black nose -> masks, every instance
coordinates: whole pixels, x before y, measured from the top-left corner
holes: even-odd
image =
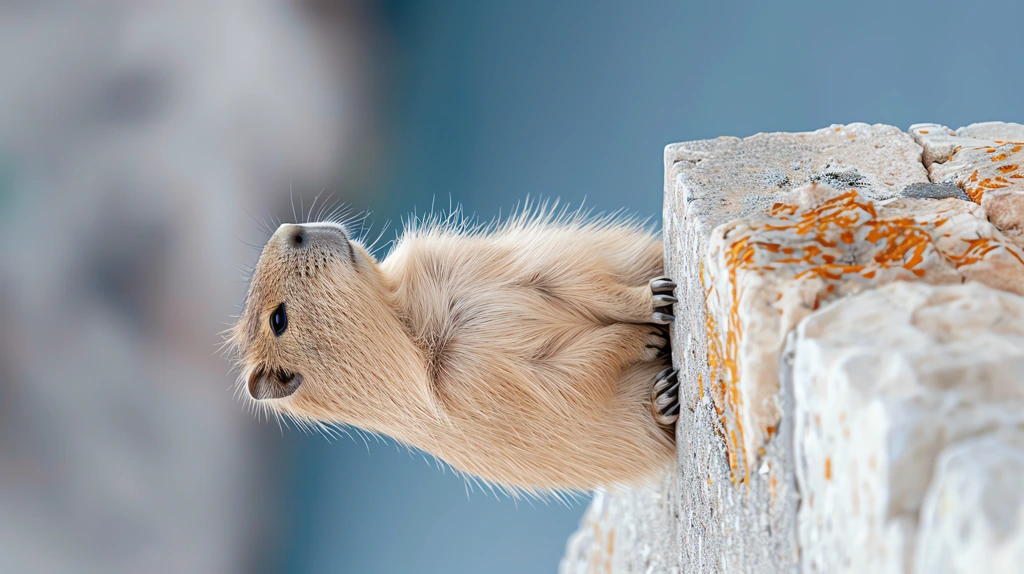
[[[312,223],[308,224],[283,224],[277,232],[289,247],[296,249],[301,249],[314,246],[320,249],[340,249],[346,252],[349,248],[347,235],[341,226],[331,223]]]
[[[285,398],[293,394],[303,382],[303,378],[301,374],[296,373],[279,368],[269,369],[258,367],[250,375],[248,382],[248,390],[251,397],[256,400]]]

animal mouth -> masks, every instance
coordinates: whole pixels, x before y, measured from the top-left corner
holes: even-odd
[[[303,375],[281,368],[270,368],[259,366],[254,369],[248,378],[248,390],[251,397],[256,400],[273,399],[279,399],[287,397],[293,394],[303,382]]]

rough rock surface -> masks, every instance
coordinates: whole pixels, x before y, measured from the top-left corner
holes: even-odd
[[[582,519],[580,528],[570,539],[560,567],[561,574],[587,574],[613,572],[678,573],[678,550],[677,522],[675,514],[677,487],[674,476],[668,476],[660,487],[610,495],[604,492],[596,493],[587,512]]]
[[[1024,559],[1024,490],[1020,486],[1024,474],[1024,429],[1018,425],[963,440],[947,448],[937,464],[932,485],[925,497],[919,521],[915,564],[916,572],[934,574],[960,572],[1020,572]]]
[[[924,149],[924,159],[933,182],[951,184],[963,189],[970,198],[981,205],[991,222],[1016,241],[1024,243],[1024,158],[1024,125],[1008,123],[988,122],[954,130],[935,124],[919,124],[911,127],[911,133]]]
[[[842,192],[814,184],[781,196],[770,209],[721,225],[712,232],[700,274],[706,299],[706,334],[709,377],[698,380],[698,393],[710,392],[725,431],[734,483],[747,482],[759,459],[758,452],[777,429],[782,414],[777,400],[779,361],[787,333],[823,303],[895,281],[904,280],[943,284],[979,280],[1000,289],[1024,294],[1024,253],[986,220],[983,210],[975,204],[956,199],[933,200],[903,199],[877,203],[852,190]]]
[[[801,554],[804,572],[938,572],[942,554],[960,557],[963,537],[979,556],[1001,546],[1003,536],[1024,536],[1024,523],[1018,523],[1024,497],[1020,488],[1024,474],[1012,475],[1013,465],[1024,463],[1021,449],[983,450],[982,466],[974,467],[975,454],[963,451],[959,441],[1002,431],[1024,431],[1024,298],[974,283],[946,286],[899,282],[840,301],[811,315],[798,326],[791,348],[794,357],[795,441],[798,486],[803,498],[798,517]],[[928,492],[937,459],[948,450],[934,492]],[[918,521],[928,493],[930,527],[919,532]],[[949,571],[967,572],[981,563],[965,563],[959,568],[947,560]],[[922,536],[922,564],[914,565],[914,548]]]
[[[664,230],[667,272],[679,282],[677,317],[673,332],[674,364],[680,369],[682,414],[677,429],[678,459],[674,495],[658,498],[642,493],[601,496],[601,510],[590,511],[563,564],[563,572],[587,571],[583,564],[604,564],[616,572],[779,572],[814,571],[802,547],[810,536],[821,545],[826,530],[798,525],[815,495],[804,476],[798,489],[793,424],[804,405],[794,396],[793,364],[800,359],[786,343],[793,340],[795,327],[831,307],[827,304],[896,282],[954,285],[975,282],[1010,293],[1024,293],[1024,253],[1013,234],[1023,219],[1007,208],[996,214],[982,196],[1009,188],[990,189],[979,184],[972,187],[966,161],[981,161],[965,155],[956,177],[942,175],[940,168],[963,152],[941,138],[989,139],[992,144],[1022,140],[1011,124],[981,124],[955,131],[916,126],[912,136],[891,126],[855,124],[800,134],[760,134],[746,139],[724,138],[670,145],[666,150]],[[597,524],[604,534],[625,524],[656,523],[658,511],[673,517],[675,527],[635,539],[616,538],[610,562],[604,556],[599,535],[585,533]],[[915,540],[907,538],[900,551],[910,565]],[[1002,161],[986,147],[981,154],[998,171]],[[830,529],[851,516],[830,516]],[[981,548],[994,551],[991,537],[979,542]],[[936,538],[946,530],[922,526]],[[1004,544],[1006,557],[1017,547]],[[921,508],[926,481],[916,504]]]

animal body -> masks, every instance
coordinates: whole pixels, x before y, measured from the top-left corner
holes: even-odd
[[[434,222],[408,228],[385,259],[378,261],[338,223],[282,224],[267,242],[255,268],[242,314],[229,335],[250,397],[292,418],[350,425],[389,436],[439,457],[455,468],[503,487],[526,491],[579,490],[641,484],[656,480],[673,460],[678,382],[670,362],[668,329],[675,284],[663,275],[663,248],[660,239],[638,223],[611,218],[589,221],[579,216],[558,216],[542,209],[525,212],[504,223],[478,228]]]

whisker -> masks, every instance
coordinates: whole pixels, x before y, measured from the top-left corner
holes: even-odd
[[[298,220],[295,209],[294,201],[293,184],[291,178],[289,181],[289,187],[290,201],[293,214],[293,221],[298,224]]]
[[[325,188],[315,195],[309,211],[306,214],[306,223],[309,223],[311,221],[312,213],[316,206],[317,202],[326,189]]]

